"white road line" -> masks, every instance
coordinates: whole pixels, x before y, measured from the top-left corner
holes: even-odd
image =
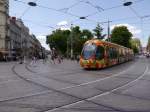
[[[49,90],[44,90],[46,91],[39,92],[34,94],[30,93],[30,94],[18,97],[14,97],[5,99],[6,100],[0,100],[0,102],[8,101],[11,100],[15,100],[16,99],[28,97],[35,96],[48,93],[53,92]]]
[[[135,64],[134,64],[125,70],[114,75],[113,75],[103,78],[96,80],[85,83],[84,83],[77,85],[73,86],[69,86],[64,88],[58,89],[61,90],[68,89],[76,87],[78,87],[90,84],[98,82],[104,80],[114,77],[118,76],[124,73],[130,69],[134,67]]]
[[[8,79],[10,80],[0,82],[0,86],[2,84],[4,84],[12,82],[17,82],[22,80],[18,79]]]
[[[105,95],[110,94],[110,92],[112,92],[116,90],[124,87],[138,80],[143,77],[148,70],[148,65],[147,67],[143,74],[135,80],[130,82],[129,83],[117,88],[110,91],[105,92],[99,95],[89,98],[85,99],[86,100],[90,100],[96,98],[100,96],[104,96]],[[104,80],[110,78],[117,76],[118,76],[124,73],[133,67],[134,67],[135,64],[132,65],[132,66],[125,70],[115,75],[108,77],[98,80],[92,81],[87,83],[79,84],[81,85],[72,86],[64,88],[63,88],[60,90],[71,88],[80,86],[89,84]],[[73,105],[83,102],[85,100],[80,100],[80,101],[73,103],[60,107],[50,110],[44,112],[52,112],[61,108],[66,108]]]
[[[85,85],[91,84],[97,82],[110,78],[117,76],[121,74],[122,74],[127,71],[133,67],[134,67],[135,64],[131,65],[130,67],[123,71],[118,73],[118,74],[106,77],[107,78],[104,78],[97,80],[86,83],[84,83],[74,86],[69,86],[64,88],[58,89],[58,91],[67,89],[71,88],[78,87]],[[17,99],[27,97],[39,95],[51,92],[52,91],[48,90],[46,91],[41,92],[34,94],[29,94],[24,96],[12,98],[9,98],[5,100],[0,100],[0,102],[3,102],[4,101]],[[29,78],[28,80],[30,80]],[[73,102],[72,104],[74,104]],[[16,81],[16,80],[15,79],[15,81]],[[0,82],[0,84],[1,84],[1,83]],[[80,102],[80,101],[79,100],[79,102]],[[82,101],[81,100],[81,102],[82,102]],[[71,105],[71,104],[70,103],[70,105]]]
[[[130,82],[124,85],[114,89],[110,91],[108,91],[104,93],[93,97],[86,100],[91,100],[101,96],[109,94],[115,91],[125,87],[133,83],[134,83],[139,80],[147,73],[149,69],[148,70],[148,66],[147,66],[144,72],[141,76]]]

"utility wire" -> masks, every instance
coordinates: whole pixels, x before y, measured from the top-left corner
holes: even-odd
[[[42,22],[37,22],[30,20],[23,19],[23,21],[29,22],[35,25],[42,26],[43,27],[47,27],[53,29],[55,29],[56,26],[47,25],[43,24],[40,23]]]
[[[68,7],[69,9],[74,7],[75,6],[76,6],[82,2],[84,1],[82,0],[83,1],[79,1],[75,3]]]
[[[122,3],[121,5],[118,5],[107,8],[104,8],[103,11],[105,11],[117,8],[123,7]],[[95,12],[90,14],[85,17],[87,17],[95,15],[99,13],[98,11]],[[145,0],[135,0],[137,1],[132,2],[136,4],[137,3],[144,1]]]
[[[22,14],[20,17],[21,19],[31,8],[32,7],[28,7]],[[39,1],[37,0],[33,1],[35,2]],[[15,1],[16,1],[17,0],[15,0]]]
[[[63,12],[59,10],[52,8],[40,5],[37,4],[38,7],[47,9],[52,10],[57,12],[61,12],[61,13],[65,14],[76,17],[81,17],[68,12]],[[19,0],[15,0],[16,1],[24,4],[28,4],[27,3]]]
[[[54,28],[58,25],[54,26],[53,26],[51,25],[52,26],[44,25],[46,23],[42,22],[37,22],[30,20],[22,20],[25,21],[38,25],[48,27]],[[120,18],[109,21],[112,22],[112,23],[124,20],[128,20],[138,18],[135,16],[132,17]],[[88,21],[96,23],[103,24],[108,23],[108,21],[100,21],[100,22],[89,19],[85,19]],[[79,17],[78,19],[72,20],[67,23],[73,23],[79,21],[80,21]],[[149,17],[150,17],[150,15],[145,15],[141,17],[146,17],[144,18]],[[133,22],[135,23],[129,23],[132,24],[139,24],[141,23],[137,23]],[[39,23],[43,23],[44,24],[39,24]],[[146,23],[145,22],[145,24],[146,24]]]
[[[68,12],[68,10],[74,7],[83,1],[79,1],[66,8],[59,9],[59,11],[62,11],[66,13]]]
[[[88,4],[93,7],[95,8],[100,12],[105,10],[101,7],[93,4],[89,1],[84,1],[84,3]]]
[[[39,5],[36,5],[39,7],[48,9],[59,12],[70,15],[76,17],[77,17],[79,18],[73,21],[77,22],[76,21],[80,20],[80,16],[78,16],[68,12],[63,12],[59,10],[52,8],[47,7]],[[124,20],[136,18],[137,17],[131,17],[127,18],[122,18],[110,21],[110,22],[114,22]],[[108,21],[99,22],[97,21],[86,18],[84,18],[88,21],[92,21],[91,22],[103,24],[108,23]],[[150,17],[150,15],[140,16],[138,15],[136,11],[132,8],[131,9],[136,15],[137,16],[141,18],[141,17],[144,18]],[[118,6],[114,6],[109,8],[104,9],[104,11],[107,10],[114,9],[112,8],[117,8],[122,6],[124,5],[116,5]],[[27,3],[19,0],[15,0],[16,1],[24,4],[28,4]],[[138,3],[142,1],[145,1],[143,0],[138,0],[133,3]],[[56,28],[51,26],[40,25],[43,26],[47,27]],[[85,17],[93,16],[92,15],[92,14],[90,16],[90,14],[86,16]],[[78,5],[76,4],[78,3],[71,5],[73,6]],[[98,13],[99,12],[94,12],[96,13],[92,13],[94,14]],[[83,1],[79,1],[79,3],[84,1],[82,0]]]
[[[129,8],[137,17],[141,19],[141,17],[130,5]]]

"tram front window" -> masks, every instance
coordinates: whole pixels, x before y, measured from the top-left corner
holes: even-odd
[[[104,48],[101,46],[97,46],[96,55],[96,59],[99,60],[103,59],[104,57]]]
[[[96,45],[92,43],[89,43],[85,45],[82,52],[82,55],[84,59],[88,59],[91,58],[91,55],[92,57],[95,53],[96,47]]]

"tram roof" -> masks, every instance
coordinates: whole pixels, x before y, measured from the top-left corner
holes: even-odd
[[[114,46],[123,48],[131,50],[131,49],[117,44],[105,41],[104,41],[97,39],[90,39],[92,40],[88,40],[86,43],[92,42],[97,44],[100,43],[108,45],[113,45]]]

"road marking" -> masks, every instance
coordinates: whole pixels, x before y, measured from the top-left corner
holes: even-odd
[[[135,64],[131,65],[130,67],[123,71],[118,73],[118,74],[104,78],[97,80],[86,83],[84,83],[74,86],[70,86],[63,88],[57,90],[62,90],[72,88],[81,86],[93,83],[103,80],[113,77],[117,76],[127,71],[132,68]],[[29,94],[24,96],[12,98],[9,98],[5,100],[0,100],[0,102],[2,102],[16,99],[28,97],[33,96],[39,95],[52,92],[53,91],[48,90],[46,91],[41,92],[34,94]],[[26,79],[29,80],[31,79]],[[16,81],[15,79],[14,81]],[[0,84],[2,84],[1,82]],[[6,80],[6,82],[7,82],[7,81]]]
[[[78,87],[90,84],[101,81],[107,79],[118,76],[124,73],[130,69],[134,67],[135,64],[134,64],[125,70],[114,75],[113,75],[103,78],[96,80],[85,83],[79,84],[79,85],[64,87],[66,88],[61,88],[60,90],[68,89],[76,87]]]
[[[86,100],[91,100],[101,96],[109,94],[115,91],[125,87],[141,79],[148,71],[148,66],[147,66],[143,74],[134,80],[124,85],[114,89],[110,91],[108,91],[104,93],[93,97]]]
[[[4,84],[12,82],[17,82],[21,80],[22,79],[8,79],[10,80],[0,82],[0,86],[2,84]]]
[[[73,86],[69,86],[64,88],[57,89],[58,91],[61,90],[72,88],[81,86],[86,85],[97,82],[107,79],[117,76],[118,76],[124,73],[133,67],[134,67],[135,64],[131,65],[130,67],[123,71],[111,76],[108,76],[108,77],[97,80],[92,81],[90,82],[84,83],[77,85]],[[60,108],[65,107],[72,105],[77,104],[80,102],[83,102],[84,100],[88,100],[92,98],[86,98],[88,99],[83,99],[77,102],[69,104],[69,105],[62,106],[48,111],[44,111],[46,112],[50,112],[56,110]],[[40,95],[41,94],[51,92],[49,91],[45,91],[40,93],[28,95],[21,97],[16,98],[12,98],[4,100],[5,101],[13,99],[11,100],[16,99],[27,97],[28,97],[36,95]],[[104,92],[106,93],[102,93],[101,95],[105,95],[109,93],[110,92]],[[29,80],[31,79],[26,79]],[[97,96],[99,96],[98,94]],[[95,95],[94,97],[96,97]],[[1,100],[0,102],[2,102]]]
[[[148,66],[147,65],[146,69],[142,75],[136,79],[120,87],[114,89],[110,91],[105,92],[99,95],[97,95],[93,97],[81,100],[74,103],[73,103],[63,106],[50,110],[44,112],[51,112],[57,110],[61,108],[66,108],[73,105],[80,103],[86,100],[87,102],[87,100],[91,100],[95,98],[109,94],[114,91],[118,89],[122,88],[138,80],[143,77],[148,70]],[[72,86],[60,89],[61,90],[71,88],[80,86],[89,84],[100,81],[110,78],[117,76],[124,73],[125,72],[132,68],[135,64],[133,65],[127,69],[115,75],[108,77],[98,80],[93,81],[86,83],[81,84],[76,86]]]
[[[24,98],[28,97],[35,96],[48,93],[53,92],[49,90],[44,90],[46,91],[39,92],[34,94],[30,93],[30,94],[18,97],[16,97],[8,98],[4,100],[0,100],[0,102],[3,102],[17,99]]]

